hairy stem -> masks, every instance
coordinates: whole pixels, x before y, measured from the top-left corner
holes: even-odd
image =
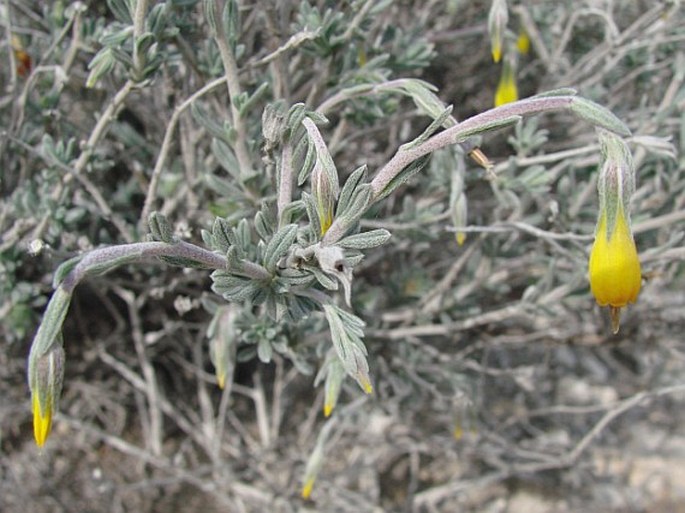
[[[375,198],[379,196],[382,192],[399,173],[409,165],[421,157],[446,146],[460,142],[470,135],[480,127],[486,128],[494,122],[514,116],[523,116],[569,108],[574,100],[574,96],[558,96],[554,97],[547,97],[533,98],[503,105],[471,117],[431,137],[422,144],[409,148],[403,147],[378,171],[371,184]]]
[[[80,282],[89,275],[98,274],[124,264],[138,262],[159,257],[172,257],[188,259],[202,264],[209,268],[216,269],[224,269],[228,261],[222,256],[200,247],[183,241],[172,244],[168,244],[164,242],[143,242],[107,247],[96,249],[86,254],[73,269],[69,272],[60,285],[66,292],[71,293]]]
[[[217,23],[215,37],[216,41],[224,68],[225,77],[230,101],[230,107],[232,116],[233,126],[236,132],[236,138],[234,147],[240,168],[241,175],[246,175],[252,168],[252,162],[247,147],[247,131],[246,126],[241,114],[234,104],[235,99],[240,95],[242,91],[239,79],[239,74],[236,61],[223,27],[223,23]],[[224,8],[224,1],[218,1],[216,8],[218,13],[222,13]]]

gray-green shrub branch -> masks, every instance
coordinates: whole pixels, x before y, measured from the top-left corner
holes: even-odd
[[[233,50],[223,23],[225,4],[224,0],[205,2],[205,9],[213,12],[208,14],[211,31],[219,50],[224,69],[225,77],[229,96],[233,127],[236,134],[234,149],[239,163],[241,176],[247,176],[254,166],[247,146],[247,128],[242,114],[237,105],[237,101],[243,91],[240,84],[238,68]],[[234,12],[230,17],[236,17],[238,12]]]

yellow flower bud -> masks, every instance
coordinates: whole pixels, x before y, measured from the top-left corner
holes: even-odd
[[[64,352],[60,341],[44,354],[36,358],[34,362],[30,364],[30,385],[32,396],[32,401],[34,436],[37,446],[43,447],[51,431],[53,414],[57,409],[62,387],[64,371]]]
[[[496,107],[518,100],[518,91],[513,66],[505,60],[499,83],[496,91],[494,103]]]
[[[521,29],[517,39],[516,45],[518,52],[525,55],[529,53],[530,47],[530,40],[525,30]]]
[[[636,301],[641,287],[641,269],[638,255],[630,227],[630,220],[627,209],[634,186],[634,172],[631,154],[625,142],[619,137],[605,130],[599,130],[600,142],[604,158],[598,177],[598,188],[600,204],[599,218],[589,262],[589,279],[592,292],[599,306],[610,306],[613,333],[618,332],[620,319],[620,309]]]
[[[612,325],[614,332],[618,332],[619,309],[636,301],[641,287],[641,268],[635,244],[622,207],[618,211],[613,229],[607,228],[607,214],[603,213],[600,219],[594,244],[590,255],[589,266],[589,278],[592,292],[599,306],[610,306],[612,310]]]
[[[488,30],[490,37],[492,57],[495,63],[500,62],[502,55],[502,48],[504,35],[508,21],[508,12],[506,0],[493,0],[489,13],[488,20]]]

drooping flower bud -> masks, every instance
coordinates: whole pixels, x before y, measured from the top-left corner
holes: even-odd
[[[492,57],[495,63],[501,60],[504,35],[508,21],[508,12],[506,0],[493,0],[489,13],[488,20],[488,30],[490,37]]]
[[[29,360],[29,384],[32,396],[32,400],[34,435],[36,443],[39,447],[43,447],[51,430],[53,414],[57,411],[63,383],[65,354],[60,340],[51,347],[46,353]]]
[[[317,163],[312,172],[311,179],[312,195],[315,199],[320,228],[320,235],[323,236],[332,224],[335,209],[335,205],[340,189],[337,179],[337,175],[327,172],[323,165]]]
[[[502,71],[496,91],[494,103],[496,107],[516,101],[519,97],[515,74],[515,65],[512,59],[504,59]]]
[[[215,369],[215,374],[218,387],[223,390],[225,386],[227,378],[231,379],[236,360],[237,340],[237,336],[235,324],[237,316],[237,310],[233,304],[230,304],[218,307],[210,324],[207,331],[207,335],[210,341],[209,348],[210,359]]]
[[[530,39],[528,35],[525,30],[521,28],[516,42],[516,46],[519,53],[525,55],[529,53],[530,49]]]
[[[589,277],[591,290],[599,305],[610,307],[613,333],[618,332],[620,320],[620,309],[636,301],[641,287],[641,269],[637,251],[631,231],[629,211],[630,199],[635,187],[635,181],[632,157],[626,143],[619,137],[603,129],[598,129],[600,142],[604,159],[599,172],[598,182],[599,204],[599,215],[594,242],[589,259]]]

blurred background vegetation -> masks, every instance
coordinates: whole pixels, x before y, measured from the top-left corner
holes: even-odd
[[[41,512],[208,511],[349,511],[600,512],[685,511],[685,354],[684,325],[685,115],[685,18],[678,1],[510,1],[504,56],[513,56],[520,97],[566,86],[607,107],[629,125],[637,170],[633,226],[642,263],[643,288],[638,302],[625,311],[620,333],[612,336],[607,315],[594,304],[587,282],[587,258],[597,218],[596,179],[599,147],[590,126],[562,113],[528,120],[477,141],[494,165],[494,178],[454,147],[434,154],[426,168],[362,220],[362,227],[389,229],[391,242],[370,252],[355,273],[352,308],[365,322],[374,394],[365,397],[348,379],[337,412],[328,420],[322,415],[323,387],[313,388],[321,340],[330,336],[320,315],[294,325],[273,324],[257,310],[241,309],[232,327],[237,359],[233,386],[221,391],[215,384],[207,334],[216,298],[207,272],[150,264],[126,267],[83,283],[77,290],[64,330],[67,363],[63,398],[50,440],[41,452],[34,447],[25,370],[29,344],[51,291],[53,271],[64,260],[93,248],[145,239],[144,211],[152,207],[167,216],[179,237],[200,244],[215,216],[250,219],[273,194],[261,125],[263,107],[281,98],[287,106],[303,101],[312,111],[345,87],[406,77],[420,78],[438,87],[438,95],[460,120],[492,107],[502,65],[492,61],[487,25],[489,0],[295,2],[263,0],[228,2],[237,11],[226,21],[226,40],[235,54],[243,96],[232,101],[242,112],[255,176],[235,180],[213,138],[221,130],[234,137],[221,53],[211,36],[202,1],[192,0],[149,1],[144,20],[134,20],[136,0],[80,1],[4,0],[1,5],[0,138],[0,510]],[[321,128],[342,178],[364,163],[373,172],[430,123],[408,98],[381,93],[335,105],[325,113],[331,123]],[[459,229],[467,238],[457,245],[452,210],[456,175],[461,176],[468,207]],[[316,479],[310,500],[300,498],[303,479],[315,461]],[[522,31],[531,39],[529,53],[510,53]],[[141,21],[148,36],[133,46],[134,26]],[[153,180],[156,194],[145,204]]]

